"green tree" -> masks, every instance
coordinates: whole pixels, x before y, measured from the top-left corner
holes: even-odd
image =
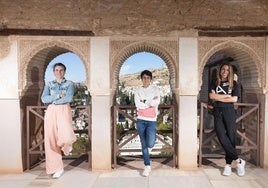
[[[117,134],[117,140],[121,140],[122,139],[124,135],[123,132],[124,132],[124,128],[122,123],[118,123],[117,126],[117,130],[116,128]]]
[[[120,105],[129,105],[131,104],[131,100],[129,95],[125,90],[124,92],[125,86],[125,82],[121,82],[123,83],[119,83],[117,93],[117,99],[119,100],[117,100]]]
[[[164,130],[162,131],[172,130],[172,127],[170,125],[162,123],[158,123],[157,130]],[[164,133],[163,136],[167,136],[172,137],[172,133]]]
[[[90,104],[91,98],[91,97],[88,91],[86,86],[82,83],[76,83],[74,84],[75,90],[73,98],[73,103],[72,101],[71,106],[83,105],[87,105]]]

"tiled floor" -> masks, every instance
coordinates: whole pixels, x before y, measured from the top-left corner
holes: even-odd
[[[145,177],[141,176],[143,164],[142,160],[139,158],[131,157],[120,161],[117,169],[106,172],[93,172],[88,170],[88,163],[85,161],[64,160],[65,164],[65,171],[62,177],[58,179],[53,179],[45,173],[44,162],[32,169],[21,174],[4,174],[0,175],[0,188],[59,188],[107,188],[173,188],[177,187],[182,188],[208,188],[212,187],[219,188],[252,188],[268,188],[268,169],[262,169],[248,163],[246,165],[246,174],[243,178],[236,175],[236,170],[234,165],[232,176],[226,177],[221,175],[222,166],[224,163],[223,159],[211,159],[207,160],[207,164],[196,170],[183,170],[172,168],[171,165],[172,161],[166,159],[152,158],[152,171],[149,177]]]

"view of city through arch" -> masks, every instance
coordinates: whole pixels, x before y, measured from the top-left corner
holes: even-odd
[[[118,89],[116,99],[116,103],[120,105],[130,105],[134,106],[134,90],[141,85],[140,72],[146,69],[152,71],[153,75],[153,84],[159,86],[161,98],[161,104],[172,104],[172,98],[169,81],[169,71],[164,61],[158,56],[154,54],[146,52],[139,52],[129,57],[123,64],[120,70]],[[47,82],[54,79],[53,70],[53,65],[58,62],[64,63],[67,68],[65,78],[71,80],[75,83],[76,91],[73,100],[73,106],[78,105],[85,105],[90,103],[90,92],[85,85],[86,77],[86,72],[82,61],[76,54],[70,52],[62,54],[52,60],[47,67],[45,74],[45,82]],[[135,124],[129,119],[123,117],[118,114],[117,124],[118,136],[117,134],[118,143],[123,142],[133,135],[129,134],[121,135],[119,130],[134,129]],[[126,144],[123,149],[141,149],[139,138],[137,135],[134,139]],[[73,122],[74,129],[84,130],[87,128],[84,118],[76,118],[76,122]],[[158,129],[172,129],[172,124],[167,122],[168,115],[158,122]],[[119,155],[141,155],[141,151],[137,152],[123,152]],[[172,135],[161,135],[163,139],[164,139],[171,144],[172,140]],[[160,149],[165,145],[158,140],[156,140],[155,148]],[[86,134],[82,134],[80,140],[86,142],[88,138]],[[157,151],[151,154],[158,154],[161,152]]]
[[[129,95],[133,94],[136,87],[140,86],[141,82],[139,76],[140,72],[146,69],[153,71],[153,84],[157,84],[161,91],[161,97],[163,102],[166,103],[164,98],[171,95],[170,93],[169,76],[169,72],[164,61],[158,56],[154,54],[146,52],[141,52],[132,55],[125,61],[120,70],[119,77],[119,88],[124,87],[121,91],[125,94]],[[62,54],[58,56],[51,61],[47,67],[45,74],[45,82],[47,82],[54,79],[53,70],[53,65],[58,62],[62,62],[67,67],[65,78],[73,81],[76,85],[78,90],[84,91],[76,93],[82,98],[89,94],[85,85],[86,76],[86,72],[83,63],[79,57],[75,53],[67,52],[69,53]],[[117,100],[118,104],[125,104],[124,99],[121,99],[121,102]]]

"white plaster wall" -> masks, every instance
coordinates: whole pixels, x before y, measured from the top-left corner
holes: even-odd
[[[91,49],[90,54],[90,64],[91,62],[90,69],[90,91],[91,95],[110,95],[110,74],[109,69],[110,71],[109,56],[109,38],[107,37],[93,37],[95,38],[91,38],[90,43],[91,47],[89,48]]]
[[[179,162],[178,167],[179,165],[179,169],[197,169],[197,155],[198,149],[197,151],[198,146],[197,137],[197,97],[195,96],[180,96],[179,105],[179,141],[178,146],[179,150],[178,154]]]
[[[21,172],[23,171],[22,164],[21,141],[21,132],[20,117],[20,113],[19,100],[9,100],[5,99],[5,100],[0,99],[0,130],[1,128],[0,135],[1,140],[0,142],[0,146],[1,150],[0,155],[0,173],[9,172]]]
[[[90,74],[90,92],[92,96],[92,170],[95,171],[111,170],[111,115],[110,86],[109,47],[109,37],[93,37],[90,43],[91,47],[90,56],[91,67]]]
[[[197,95],[198,93],[198,63],[197,38],[180,38],[179,41],[179,81],[180,95]]]
[[[0,146],[1,150],[0,155],[0,173],[9,172],[21,172],[23,171],[22,167],[21,138],[20,109],[20,106],[18,92],[18,71],[17,48],[17,42],[15,37],[8,37],[10,44],[10,48],[8,54],[4,57],[0,59],[0,130],[0,139],[1,137]]]
[[[18,97],[18,73],[17,46],[17,42],[15,37],[8,37],[9,43],[10,43],[8,55],[0,59],[0,99],[17,99]],[[6,50],[6,46],[5,49],[0,49],[1,50]]]
[[[197,169],[197,110],[198,76],[198,72],[197,39],[195,38],[180,38],[179,41],[179,86],[180,90],[179,103],[179,134],[178,153],[179,163],[178,165],[180,169]]]
[[[263,134],[263,148],[261,148],[261,154],[260,152],[261,157],[260,158],[264,160],[262,161],[260,161],[262,167],[264,168],[268,168],[268,135],[267,137],[268,133],[268,114],[266,111],[265,115],[264,126],[263,130],[264,132],[259,134]],[[268,107],[268,92],[265,96],[265,108],[267,111]],[[262,151],[263,149],[263,153]],[[262,144],[261,145],[262,147]]]
[[[265,65],[266,69],[265,76],[266,90],[267,94],[268,92],[268,37],[266,37],[265,43],[267,44],[265,45],[266,47],[265,51],[266,49],[265,54],[266,54],[265,61],[266,59]]]
[[[268,113],[266,112],[268,109],[268,37],[266,37],[266,69],[266,83],[265,106],[264,110],[265,108],[264,131],[264,139],[263,144],[264,142],[263,149],[263,153],[261,153],[261,155],[263,154],[263,166],[264,168],[268,168]],[[262,159],[262,156],[261,157]]]

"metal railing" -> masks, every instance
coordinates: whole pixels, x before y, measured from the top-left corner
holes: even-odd
[[[235,109],[241,110],[236,120],[237,126],[242,124],[242,128],[237,127],[237,134],[241,142],[237,144],[236,148],[242,151],[243,150],[247,151],[252,150],[256,151],[256,165],[259,166],[260,155],[259,132],[260,128],[259,115],[259,104],[243,103],[235,103]],[[199,142],[199,163],[200,168],[202,165],[202,160],[203,154],[202,150],[205,148],[222,148],[217,138],[214,128],[206,128],[204,125],[204,118],[205,110],[210,111],[210,106],[206,103],[201,103],[200,116]],[[252,124],[256,127],[251,127],[251,130],[247,131],[244,125],[249,124],[249,120],[254,122]],[[207,137],[205,139],[204,136],[206,133]],[[239,153],[242,155],[247,153]],[[254,130],[252,133],[252,128]],[[249,134],[250,131],[251,137]],[[254,116],[252,119],[252,115]],[[213,144],[211,143],[213,140]],[[210,155],[205,155],[208,156]]]
[[[27,106],[26,111],[26,118],[27,150],[27,170],[31,169],[35,164],[32,163],[38,163],[38,161],[31,161],[34,155],[40,155],[43,159],[45,154],[44,143],[44,117],[47,106]],[[89,169],[91,166],[91,125],[90,110],[90,106],[78,106],[72,107],[73,115],[74,122],[78,116],[78,111],[82,111],[82,110],[86,112],[84,119],[87,124],[84,129],[73,129],[77,136],[78,135],[87,134],[88,141],[86,143],[78,139],[75,143],[77,147],[74,147],[71,157],[77,157],[83,154],[88,154]]]
[[[117,156],[125,152],[141,152],[141,147],[132,149],[124,148],[125,145],[129,143],[138,136],[136,128],[121,130],[119,131],[117,126],[118,124],[118,115],[132,122],[131,124],[135,128],[136,121],[136,106],[124,106],[116,105],[112,107],[113,117],[113,167],[116,168],[117,166]],[[174,105],[159,105],[158,109],[159,113],[157,120],[158,122],[164,119],[163,118],[168,116],[170,118],[166,121],[171,121],[172,126],[172,130],[157,130],[156,139],[164,145],[161,149],[157,148],[153,148],[151,152],[168,152],[172,154],[173,160],[173,167],[175,167],[177,158],[175,147],[176,140],[177,136],[176,128],[175,107]],[[172,135],[172,143],[168,142],[162,135],[164,134],[168,134]],[[122,137],[127,135],[131,135],[128,138],[120,142],[118,141],[117,137],[120,136]]]

